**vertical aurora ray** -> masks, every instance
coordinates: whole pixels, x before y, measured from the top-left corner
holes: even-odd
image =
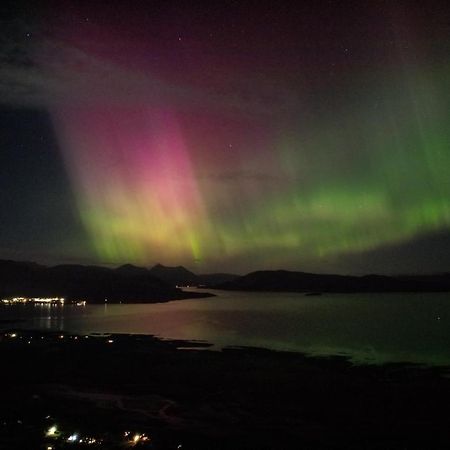
[[[100,258],[114,262],[133,261],[143,263],[161,261],[172,264],[192,264],[199,259],[211,264],[220,261],[243,261],[249,265],[270,267],[289,266],[377,248],[381,245],[403,241],[425,232],[450,226],[450,184],[445,168],[449,166],[448,134],[440,102],[429,94],[410,98],[406,92],[384,92],[380,89],[379,96],[386,99],[379,110],[353,113],[309,130],[281,133],[279,143],[273,138],[257,148],[231,156],[232,162],[214,164],[213,156],[208,165],[209,177],[200,176],[206,170],[202,155],[184,136],[177,113],[153,108],[80,110],[58,111],[59,129],[64,131],[64,146],[78,196],[80,213]],[[416,84],[414,90],[419,93],[424,87]],[[252,149],[252,139],[245,144]]]
[[[178,258],[194,260],[201,257],[201,247],[199,243],[199,224],[207,222],[201,196],[197,188],[193,170],[175,114],[168,111],[156,111],[150,108],[142,109],[117,109],[111,110],[100,108],[93,111],[67,110],[54,113],[59,119],[59,128],[64,136],[64,145],[67,160],[78,194],[79,209],[83,222],[93,238],[92,242],[101,258],[116,262],[127,260],[145,262],[152,257],[175,263]]]
[[[42,66],[65,81],[64,89],[54,89],[56,99],[49,104],[77,201],[80,216],[100,261],[199,265],[197,270],[227,270],[246,271],[263,267],[308,269],[349,254],[368,251],[450,227],[450,188],[449,67],[403,61],[393,67],[374,69],[369,73],[362,67],[354,67],[327,86],[328,79],[304,84],[307,94],[291,110],[262,108],[263,100],[251,103],[245,94],[249,84],[258,78],[250,68],[223,69],[216,81],[209,54],[198,51],[198,67],[186,69],[186,84],[182,74],[173,74],[174,63],[158,73],[146,58],[154,49],[115,35],[114,31],[101,29],[84,39],[70,32],[39,59]],[[268,85],[282,84],[288,69],[270,83],[261,83],[259,95],[264,98]],[[247,76],[242,96],[223,87],[228,83],[239,88],[242,75]],[[69,67],[60,67],[61,53],[77,60]]]

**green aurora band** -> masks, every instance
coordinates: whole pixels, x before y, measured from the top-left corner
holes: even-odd
[[[137,148],[128,128],[116,126],[122,120],[129,120],[127,111],[119,111],[107,125],[99,126],[98,120],[89,120],[92,129],[72,129],[66,134],[64,147],[69,151],[74,183],[79,194],[80,213],[100,260],[116,263],[127,261],[144,264],[159,261],[170,264],[180,263],[202,267],[253,268],[302,267],[337,258],[342,255],[371,250],[384,245],[406,241],[426,232],[448,228],[450,224],[450,165],[447,82],[416,70],[417,77],[408,83],[391,81],[372,91],[371,97],[354,95],[360,102],[341,114],[330,115],[325,122],[272,127],[271,132],[274,138],[260,149],[249,139],[247,145],[252,148],[228,165],[210,165],[203,173],[201,152],[195,152],[179,124],[183,118],[180,113],[169,113],[164,120],[174,122],[155,137],[143,138]],[[105,149],[85,138],[86,134],[96,134],[105,145],[113,145],[106,135],[114,129],[120,145],[114,144],[120,163],[111,170],[98,155]],[[158,152],[166,154],[163,162],[159,161]],[[81,118],[68,115],[74,124]],[[84,154],[80,149],[82,141],[86,147]],[[135,156],[140,152],[146,155],[143,159]],[[146,170],[136,171],[142,164]]]

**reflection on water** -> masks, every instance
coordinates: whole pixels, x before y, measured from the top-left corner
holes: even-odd
[[[406,361],[450,365],[450,295],[446,293],[440,294],[329,294],[318,297],[306,297],[302,294],[288,293],[252,293],[216,291],[217,297],[208,299],[185,300],[158,304],[144,304],[122,305],[118,304],[56,307],[46,305],[2,307],[0,311],[1,318],[23,320],[17,325],[23,328],[35,328],[47,330],[66,330],[80,333],[101,332],[140,333],[153,334],[166,338],[205,340],[214,343],[217,348],[229,345],[244,345],[305,352],[313,354],[348,354],[356,361],[382,362],[387,361]],[[4,323],[3,328],[11,325]]]
[[[11,307],[7,307],[7,311],[11,309],[19,320],[26,321],[25,323],[30,324],[30,328],[46,330],[64,330],[66,308],[70,308],[73,306],[68,306],[66,307],[58,305],[42,304],[36,304],[32,305],[20,305]],[[23,327],[23,323],[20,325]]]

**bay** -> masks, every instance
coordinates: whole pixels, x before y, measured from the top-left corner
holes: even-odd
[[[326,294],[315,296],[307,296],[297,293],[264,293],[207,290],[217,295],[213,298],[177,301],[155,304],[115,304],[76,306],[1,306],[0,311],[1,327],[65,331],[83,334],[94,333],[128,333],[151,334],[164,338],[206,341],[212,343],[215,350],[228,346],[252,346],[278,350],[295,351],[313,355],[346,355],[356,363],[408,362],[437,365],[450,365],[450,293]],[[8,324],[9,320],[19,320]]]

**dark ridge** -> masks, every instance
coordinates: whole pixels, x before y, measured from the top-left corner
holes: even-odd
[[[161,264],[157,264],[150,269],[150,273],[160,279],[173,286],[204,286],[209,287],[236,279],[238,275],[223,273],[202,274],[198,275],[190,271],[183,266],[169,267]]]
[[[138,267],[131,264],[125,264],[115,269],[116,273],[118,273],[124,276],[131,277],[137,277],[147,275],[151,275],[149,270],[145,268],[141,267]]]
[[[170,285],[175,286],[180,285],[184,286],[189,285],[198,285],[198,279],[197,275],[182,266],[170,267],[159,264],[157,264],[150,269],[150,273],[154,276]]]
[[[220,289],[231,290],[305,292],[443,292],[450,291],[450,273],[432,275],[406,275],[393,277],[381,275],[350,276],[327,274],[317,274],[279,270],[274,271],[256,271],[228,282],[214,286]]]
[[[232,274],[226,273],[212,273],[210,274],[201,274],[197,276],[200,284],[203,285],[208,286],[212,286],[235,280],[235,279],[239,278],[239,275]]]
[[[121,302],[125,303],[138,302],[157,302],[187,298],[204,297],[209,295],[207,294],[184,292],[171,286],[153,275],[146,269],[128,265],[113,269],[96,266],[70,265],[61,265],[53,267],[48,267],[26,262],[0,261],[0,297],[23,296],[53,296],[64,297],[70,300],[77,300],[82,299],[91,302]]]

